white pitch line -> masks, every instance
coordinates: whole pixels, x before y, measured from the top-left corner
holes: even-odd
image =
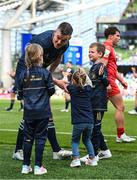
[[[0,129],[0,131],[13,132],[17,132],[19,130],[9,129]]]
[[[0,129],[0,131],[3,131],[6,132],[4,131],[9,132],[17,132],[19,130],[11,129]],[[67,135],[71,135],[73,133],[67,132],[55,132],[58,134]],[[104,136],[109,137],[116,137],[116,135],[108,135],[104,134]],[[137,136],[130,136],[133,137],[137,138]]]

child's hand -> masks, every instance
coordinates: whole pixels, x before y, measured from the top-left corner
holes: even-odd
[[[103,75],[104,71],[104,65],[101,65],[99,69],[99,76]]]

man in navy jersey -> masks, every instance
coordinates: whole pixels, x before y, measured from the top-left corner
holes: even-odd
[[[69,45],[69,41],[73,32],[73,28],[72,27],[69,23],[65,22],[63,22],[58,26],[56,30],[49,30],[35,36],[34,36],[30,42],[30,44],[32,43],[36,43],[42,46],[42,47],[44,51],[43,60],[44,60],[43,67],[48,68],[46,67],[50,66],[49,70],[51,71],[49,72],[53,72],[60,63],[62,59],[64,53],[67,49]],[[53,159],[59,159],[62,157],[66,157],[71,155],[73,153],[70,151],[68,151],[61,149],[56,138],[56,132],[52,116],[49,121],[48,128],[48,138],[52,147],[53,151]],[[22,152],[23,136],[24,121],[22,119],[19,129],[17,139],[15,152],[13,153],[13,157],[14,159],[23,160]],[[16,73],[16,83],[20,73],[26,68],[24,57],[25,53],[20,59],[17,66]],[[56,85],[65,90],[66,88],[66,82],[63,80],[59,80],[53,77],[53,80]],[[16,85],[17,87],[17,82]]]

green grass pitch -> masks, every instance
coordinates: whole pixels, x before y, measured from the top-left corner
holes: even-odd
[[[108,111],[104,116],[102,129],[104,133],[109,148],[112,152],[112,158],[107,160],[100,160],[97,167],[87,166],[83,165],[79,168],[70,168],[69,165],[72,159],[56,160],[52,160],[52,152],[51,147],[48,141],[46,143],[43,160],[43,164],[47,169],[49,173],[39,176],[34,176],[34,174],[23,175],[20,173],[22,164],[22,162],[18,161],[12,159],[12,154],[15,147],[16,137],[18,127],[20,121],[22,117],[22,112],[18,112],[20,102],[16,101],[13,112],[6,112],[4,108],[9,106],[9,100],[0,100],[0,179],[137,179],[137,140],[133,143],[119,143],[121,144],[115,142],[116,126],[114,120],[114,109],[110,103],[108,105]],[[60,100],[52,99],[52,109],[54,117],[54,121],[56,126],[57,136],[61,147],[65,149],[71,149],[71,129],[72,129],[70,117],[70,113],[60,112],[64,105],[64,100]],[[137,115],[128,115],[127,111],[134,107],[134,101],[125,101],[125,118],[126,134],[137,137]],[[81,156],[85,155],[86,151],[84,145],[80,144],[80,152]],[[32,168],[34,164],[34,150],[33,148],[32,159]]]

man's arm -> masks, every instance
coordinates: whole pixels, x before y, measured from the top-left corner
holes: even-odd
[[[50,66],[49,70],[52,74],[60,63],[61,63],[62,59],[62,55],[59,55],[55,61],[50,65]]]
[[[49,69],[49,70],[52,74],[60,63],[62,59],[62,55],[59,55],[57,59],[52,63]],[[59,80],[53,77],[53,82],[62,89],[66,91],[67,93],[67,89],[66,88],[67,82],[63,80]]]
[[[53,77],[53,82],[59,87],[67,92],[66,85],[67,87],[67,82],[63,80],[59,80]]]

